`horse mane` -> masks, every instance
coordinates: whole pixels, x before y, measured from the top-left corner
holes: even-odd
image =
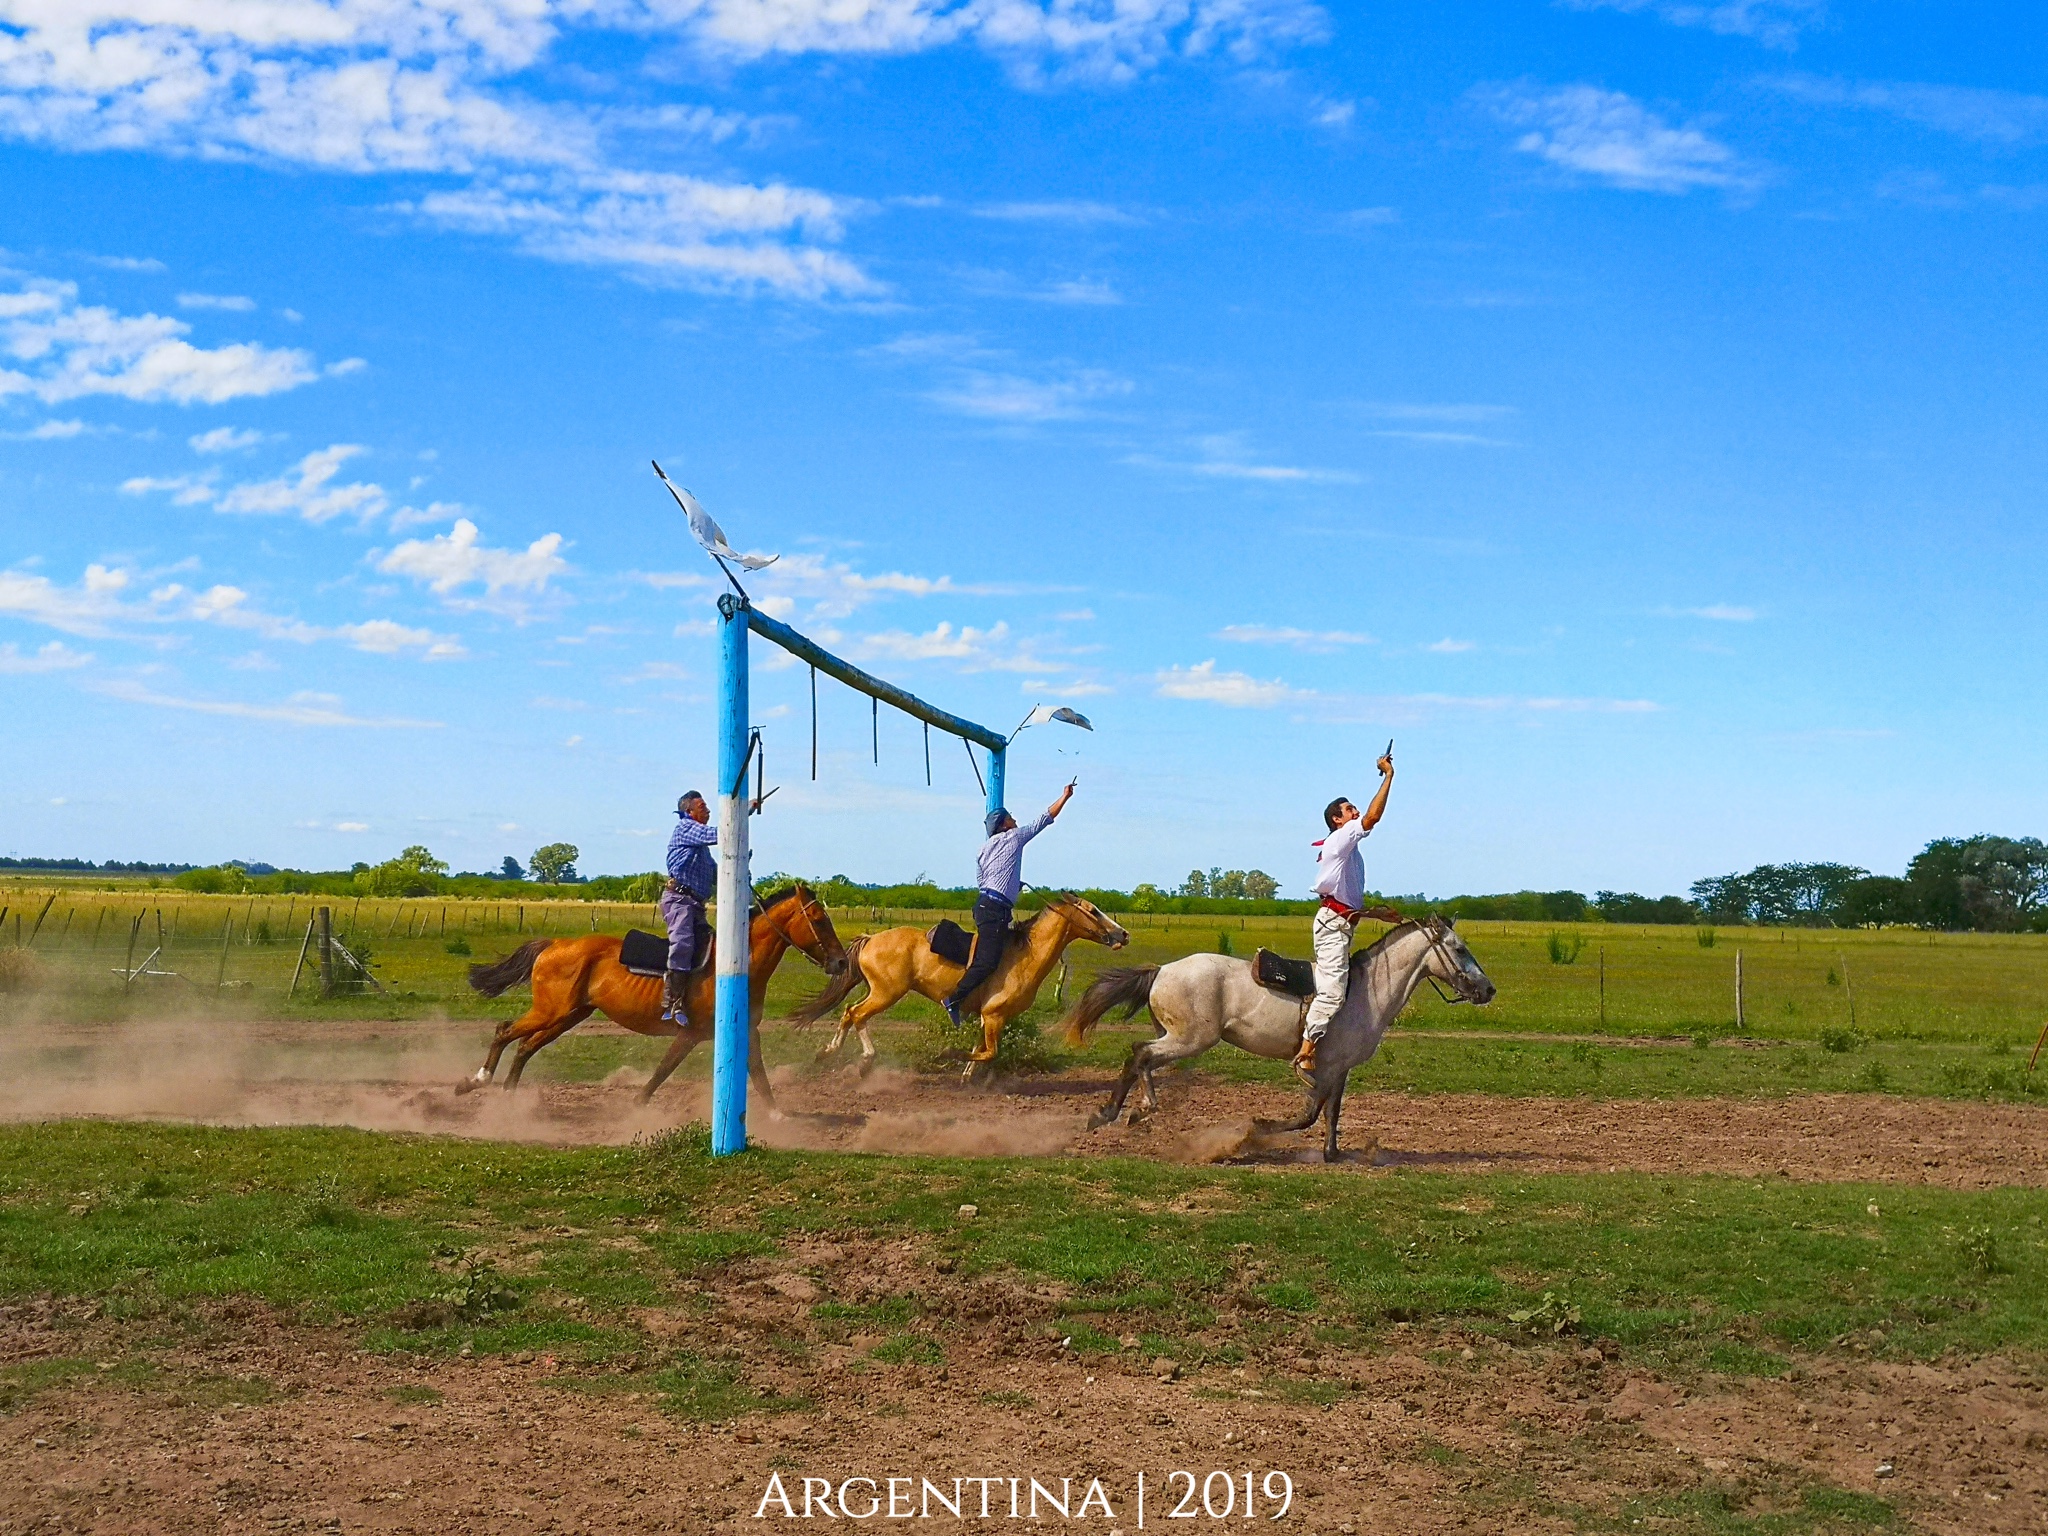
[[[1423,919],[1407,918],[1393,926],[1372,944],[1365,949],[1357,952],[1355,958],[1369,958],[1377,956],[1392,940],[1406,931],[1422,929],[1425,925]]]
[[[793,880],[785,884],[765,891],[755,891],[755,904],[758,909],[765,910],[793,896],[802,886],[804,882]]]

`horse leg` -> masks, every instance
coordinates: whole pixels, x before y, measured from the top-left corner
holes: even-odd
[[[870,980],[868,994],[859,1003],[849,1006],[843,1013],[829,1051],[820,1051],[820,1058],[840,1049],[850,1032],[859,1031],[863,1048],[863,1076],[869,1066],[874,1050],[869,1030],[869,1020],[893,1005],[906,993],[902,990],[892,996],[884,994]]]
[[[761,1096],[772,1119],[782,1119],[783,1115],[776,1102],[766,1074],[762,1048],[762,1034],[759,1017],[751,1021],[749,1033],[749,1078],[753,1087]]]
[[[1330,1094],[1321,1090],[1311,1090],[1305,1097],[1305,1107],[1302,1113],[1292,1120],[1254,1120],[1254,1126],[1257,1133],[1263,1135],[1298,1132],[1310,1128],[1322,1114]]]
[[[534,1054],[588,1017],[595,1011],[594,1006],[585,1004],[551,1024],[531,1032],[515,1057],[505,1085],[507,1091],[515,1090],[518,1086],[525,1067]]]
[[[1126,1063],[1108,1101],[1091,1116],[1087,1126],[1090,1130],[1114,1123],[1121,1116],[1128,1095],[1141,1070],[1140,1057],[1150,1042],[1141,1042],[1132,1046]]]
[[[870,1031],[864,1023],[860,1026],[859,1033],[862,1050],[861,1060],[857,1070],[857,1077],[864,1078],[872,1072],[878,1061],[877,1051]]]
[[[1327,1132],[1324,1156],[1325,1163],[1333,1163],[1339,1161],[1339,1124],[1346,1083],[1341,1078],[1328,1099],[1326,1111]]]
[[[640,1100],[644,1105],[676,1069],[698,1042],[700,1038],[692,1027],[678,1030],[667,1051],[641,1092]]]
[[[518,1018],[502,1023],[497,1030],[488,1052],[486,1062],[463,1087],[463,1091],[487,1084],[493,1080],[504,1051],[512,1042],[545,1028],[549,1022],[537,1005]]]

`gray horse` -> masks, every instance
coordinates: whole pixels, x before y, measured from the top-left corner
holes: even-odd
[[[1069,1046],[1082,1047],[1091,1028],[1119,1007],[1127,1017],[1148,1006],[1161,1032],[1156,1039],[1135,1045],[1110,1100],[1090,1120],[1091,1129],[1114,1122],[1122,1113],[1132,1086],[1143,1077],[1148,1111],[1159,1107],[1153,1074],[1161,1067],[1195,1058],[1223,1040],[1268,1059],[1289,1059],[1298,1051],[1307,1000],[1257,982],[1251,962],[1219,954],[1198,953],[1167,964],[1104,970],[1063,1021]],[[1257,1121],[1260,1132],[1300,1131],[1327,1117],[1326,1160],[1337,1157],[1340,1110],[1350,1071],[1371,1059],[1388,1029],[1426,976],[1450,988],[1454,1001],[1485,1005],[1497,992],[1447,918],[1401,922],[1371,946],[1351,954],[1347,998],[1333,1018],[1318,1053],[1314,1082],[1302,1114],[1293,1121]]]

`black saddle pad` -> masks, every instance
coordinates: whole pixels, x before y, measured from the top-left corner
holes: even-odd
[[[966,965],[970,958],[974,936],[950,919],[942,919],[927,933],[928,943],[936,956],[953,964]]]
[[[620,960],[625,969],[635,974],[660,977],[665,974],[669,946],[667,937],[637,930],[629,930],[622,939]]]
[[[1259,984],[1298,998],[1312,998],[1316,992],[1313,962],[1283,956],[1262,947],[1256,951],[1253,964],[1255,978]]]

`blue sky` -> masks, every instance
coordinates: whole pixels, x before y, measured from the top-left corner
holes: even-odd
[[[13,853],[338,866],[421,842],[464,869],[566,838],[591,872],[652,868],[678,792],[709,779],[712,575],[646,464],[658,456],[744,547],[783,554],[755,587],[774,612],[949,709],[1006,727],[1039,701],[1082,707],[1098,731],[1034,730],[1012,752],[1012,803],[1031,808],[1078,771],[1080,795],[1026,872],[1043,883],[1176,881],[1192,866],[1263,867],[1300,892],[1324,800],[1366,793],[1389,735],[1402,770],[1371,866],[1384,890],[1668,889],[1759,861],[1827,857],[1891,871],[1934,835],[2043,831],[2043,255],[2048,215],[2048,36],[2020,6],[1653,0],[1321,7],[1278,0],[777,0],[0,0],[0,844]],[[821,773],[810,781],[807,677],[756,647],[755,700],[780,794],[757,828],[757,868],[969,879],[979,797],[958,742],[934,740],[932,789],[915,727],[885,715],[876,769],[865,701],[821,683]]]

